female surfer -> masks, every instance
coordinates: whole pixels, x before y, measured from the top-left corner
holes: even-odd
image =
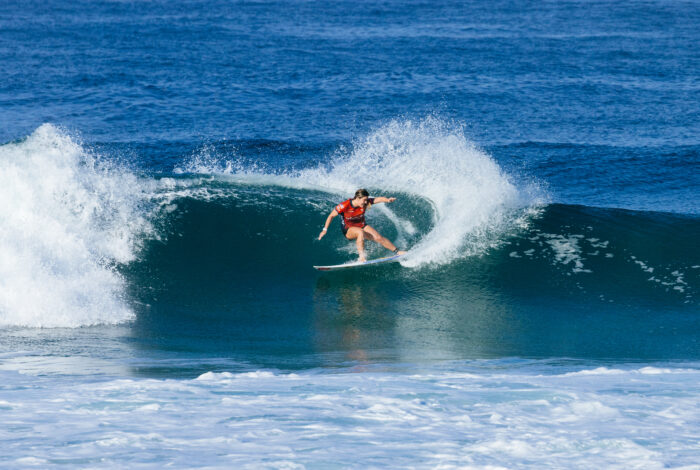
[[[317,240],[321,240],[326,233],[332,219],[341,214],[343,215],[342,224],[342,232],[349,241],[355,239],[360,262],[366,261],[366,257],[364,247],[364,240],[367,239],[378,243],[397,254],[402,255],[406,252],[400,250],[389,240],[383,237],[373,228],[365,223],[365,212],[372,204],[383,203],[390,203],[394,202],[396,198],[392,197],[388,198],[382,197],[370,198],[367,189],[358,189],[355,194],[354,198],[345,201],[337,205],[327,218],[324,226]]]

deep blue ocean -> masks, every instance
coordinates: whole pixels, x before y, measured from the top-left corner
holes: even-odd
[[[0,7],[0,468],[562,468],[700,468],[700,4],[696,1],[388,1],[370,2],[5,0]],[[355,261],[357,253],[334,220],[325,239],[317,239],[328,213],[360,187],[397,201],[370,208],[367,222],[410,253],[399,263],[322,274],[311,266]],[[391,253],[369,242],[369,258]]]

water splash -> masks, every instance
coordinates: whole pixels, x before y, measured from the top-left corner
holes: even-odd
[[[133,314],[122,299],[124,281],[114,268],[115,264],[130,262],[137,254],[139,236],[151,228],[140,207],[144,185],[136,176],[126,171],[106,166],[65,133],[50,124],[44,124],[24,140],[0,146],[0,326],[67,327],[122,322],[132,318]]]

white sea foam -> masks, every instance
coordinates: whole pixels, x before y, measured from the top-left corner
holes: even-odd
[[[139,210],[143,185],[133,174],[103,165],[72,138],[54,126],[46,124],[41,126],[25,140],[0,146],[0,326],[64,327],[123,322],[134,316],[121,298],[125,282],[114,269],[115,263],[124,263],[135,259],[139,235],[150,230],[149,224]]]
[[[575,376],[598,375],[614,375],[625,374],[626,372],[622,370],[616,369],[611,369],[604,367],[598,367],[598,368],[565,373],[563,376]]]
[[[688,284],[684,278],[685,274],[678,269],[671,271],[672,268],[666,267],[664,274],[661,269],[657,270],[653,267],[649,266],[644,262],[639,260],[634,256],[630,256],[630,258],[635,264],[639,265],[643,272],[654,274],[646,280],[653,282],[666,287],[667,289],[671,289],[680,293],[685,293],[688,288]]]
[[[357,372],[353,370],[315,371],[292,374],[262,370],[248,373],[208,372],[190,380],[121,379],[98,381],[77,376],[31,377],[7,370],[0,371],[3,426],[0,430],[0,441],[12,440],[0,456],[0,466],[21,467],[78,458],[93,469],[130,466],[215,467],[324,467],[517,468],[692,468],[697,458],[699,371],[686,364],[596,367],[580,369],[566,367],[558,373],[541,375],[541,367],[490,368],[448,364],[409,374],[389,371]]]
[[[579,244],[579,240],[583,237],[580,235],[571,235],[567,236],[559,235],[551,235],[547,241],[554,252],[556,262],[564,265],[573,264],[572,272],[577,273],[591,273],[592,271],[584,268],[583,259],[581,255],[581,250]]]

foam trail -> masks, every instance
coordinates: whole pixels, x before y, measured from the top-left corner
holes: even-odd
[[[142,184],[135,176],[127,172],[106,168],[65,133],[47,123],[38,128],[25,140],[0,146],[0,326],[67,327],[124,322],[134,316],[121,298],[124,281],[114,269],[114,264],[128,262],[135,259],[139,235],[151,229],[149,223],[141,214]]]

